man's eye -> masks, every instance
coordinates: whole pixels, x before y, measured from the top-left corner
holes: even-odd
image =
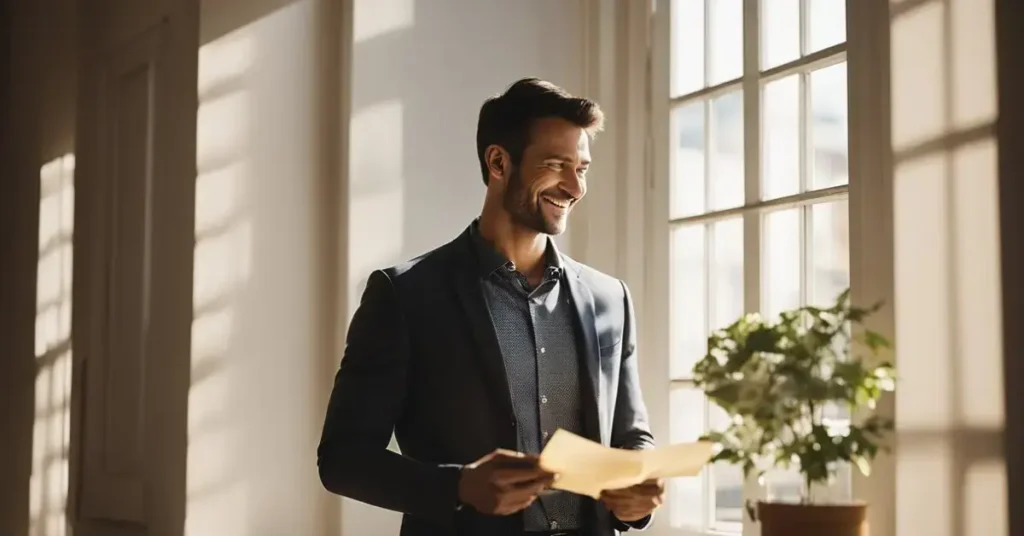
[[[563,164],[559,162],[552,162],[548,164],[548,167],[554,170],[560,170],[563,168]]]

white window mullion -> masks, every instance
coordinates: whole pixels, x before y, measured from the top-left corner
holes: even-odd
[[[810,73],[805,71],[799,74],[798,95],[799,103],[798,107],[799,121],[798,135],[799,141],[799,152],[798,156],[799,168],[799,192],[806,192],[812,188],[812,135],[811,131],[812,125],[810,105]],[[810,270],[812,259],[811,252],[813,232],[812,228],[813,220],[811,213],[813,204],[808,204],[799,209],[800,233],[799,241],[800,261],[800,288],[799,303],[803,305],[808,303],[810,295]],[[801,51],[806,54],[807,32],[807,16],[808,0],[802,0],[801,15]]]
[[[810,30],[809,27],[809,12],[811,1],[809,0],[800,0],[799,14],[800,48],[800,53],[801,57],[808,55]]]
[[[744,46],[743,77],[744,171],[745,199],[747,206],[761,200],[761,96],[759,76],[761,59],[760,48],[760,0],[744,0],[743,33]],[[759,311],[761,307],[761,263],[762,215],[758,210],[744,213],[744,310],[749,311]],[[744,485],[744,500],[756,500],[761,491],[755,478],[748,478]],[[742,536],[756,536],[759,530],[744,512],[742,527]]]

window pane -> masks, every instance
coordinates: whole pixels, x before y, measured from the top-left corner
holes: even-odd
[[[792,467],[786,470],[780,469],[773,469],[766,472],[765,477],[767,496],[769,500],[781,502],[799,502],[801,498],[804,481],[796,467]]]
[[[809,260],[808,297],[810,305],[829,306],[834,302],[839,293],[849,287],[850,282],[848,202],[843,200],[834,202],[816,204],[810,207],[811,219],[811,240],[808,254]],[[844,358],[848,355],[849,347],[842,338],[836,338],[834,348],[838,355]],[[844,407],[826,407],[827,416],[846,419],[848,415]]]
[[[719,523],[725,523],[742,522],[743,502],[743,480],[742,469],[737,465],[720,462],[712,465],[712,484],[714,492],[714,522]],[[709,403],[709,422],[711,430],[723,430],[728,424],[729,419],[727,413],[715,403]]]
[[[703,213],[705,209],[705,151],[706,141],[704,117],[704,102],[700,102],[677,108],[672,113],[672,137],[671,141],[673,149],[671,166],[670,195],[670,217],[675,218]]]
[[[847,75],[846,62],[812,72],[810,76],[811,117],[810,135],[813,154],[813,175],[812,184],[814,188],[825,188],[848,183],[848,120]]]
[[[711,103],[711,162],[710,184],[712,191],[712,209],[730,208],[742,205],[744,200],[743,100],[742,92],[735,92],[722,96]]]
[[[764,313],[773,317],[782,311],[800,306],[801,275],[801,252],[800,241],[801,207],[768,213],[765,218],[764,235],[764,257],[763,261],[764,271],[762,283],[765,300]]]
[[[812,222],[811,226],[813,237],[810,250],[810,263],[809,294],[811,304],[825,306],[833,303],[838,294],[847,288],[850,282],[848,201],[841,201],[815,204],[811,208]]]
[[[800,75],[797,74],[766,84],[764,91],[763,131],[764,169],[763,198],[770,199],[798,193],[800,188]]]
[[[711,275],[713,280],[713,309],[709,331],[727,326],[739,318],[744,313],[744,262],[743,249],[744,238],[742,217],[718,222],[713,225],[713,254]]]
[[[809,33],[808,54],[846,41],[846,27],[845,9],[846,0],[815,0],[807,2],[809,23]]]
[[[800,0],[762,0],[761,8],[762,34],[762,71],[798,59],[800,55]]]
[[[710,40],[709,53],[710,59],[709,86],[741,77],[743,68],[743,17],[742,0],[714,0],[708,2],[710,10]]]
[[[707,326],[706,317],[707,303],[706,296],[707,280],[705,256],[705,227],[701,225],[678,226],[671,231],[671,268],[670,340],[672,351],[670,366],[670,373],[673,378],[691,378],[693,365],[706,353]]]
[[[694,388],[676,388],[670,392],[670,443],[695,441],[705,430],[705,398],[702,391]],[[705,508],[705,498],[703,492],[703,476],[669,479],[668,504],[670,515],[670,524],[674,527],[700,527],[703,523],[703,512]]]
[[[704,0],[672,0],[671,9],[672,13],[671,30],[671,94],[676,97],[704,88],[705,61],[704,8]]]

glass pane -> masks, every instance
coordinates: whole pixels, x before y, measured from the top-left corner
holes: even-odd
[[[762,34],[762,70],[769,69],[797,59],[800,55],[800,0],[762,0],[761,8]]]
[[[700,102],[677,108],[672,113],[672,152],[670,190],[670,217],[675,218],[703,213],[705,209],[705,151],[706,141],[704,117],[704,102]]]
[[[706,296],[707,278],[705,256],[705,227],[702,225],[676,226],[671,232],[671,284],[670,339],[672,352],[670,364],[670,373],[673,378],[691,378],[693,365],[706,354],[708,332],[706,318],[707,303]]]
[[[812,53],[846,41],[846,20],[845,15],[846,7],[846,0],[815,0],[812,2],[808,0],[809,41],[806,53]]]
[[[714,0],[708,2],[710,8],[709,19],[710,34],[709,55],[710,66],[709,73],[709,85],[713,85],[738,78],[742,75],[743,65],[743,15],[742,0]]]
[[[736,465],[719,462],[712,466],[712,484],[714,492],[714,519],[716,523],[725,523],[742,522],[743,502],[743,480],[742,469]],[[723,430],[728,424],[728,415],[717,404],[709,403],[709,425],[712,430]],[[716,242],[719,237],[716,233]]]
[[[695,441],[705,430],[705,398],[702,391],[694,388],[676,388],[670,392],[670,443]],[[669,480],[668,501],[670,524],[674,527],[700,527],[703,523],[703,514],[705,507],[705,498],[703,492],[703,476],[675,478]]]
[[[711,171],[709,179],[712,192],[712,209],[730,208],[742,205],[744,200],[744,162],[743,95],[741,91],[724,95],[711,103]]]
[[[813,165],[812,188],[825,188],[848,183],[848,122],[847,71],[846,62],[812,72],[810,79],[811,122],[809,135],[811,140]]]
[[[671,30],[671,94],[676,97],[704,88],[705,70],[704,0],[672,0],[671,9],[672,13]]]
[[[800,243],[801,211],[800,207],[768,213],[765,218],[764,233],[764,256],[763,260],[764,270],[762,284],[765,300],[764,314],[774,317],[782,311],[800,306],[801,274],[801,248]]]
[[[709,331],[727,326],[739,318],[744,313],[744,265],[743,246],[744,238],[742,218],[719,221],[713,225],[712,291],[713,301],[713,309]]]
[[[765,477],[767,496],[769,500],[781,502],[799,502],[801,498],[803,486],[803,479],[796,466],[785,470],[781,469],[773,469],[766,472]]]
[[[849,225],[848,204],[846,200],[816,204],[811,207],[812,228],[812,239],[810,251],[809,297],[811,304],[824,306],[832,304],[839,293],[848,288],[850,283],[849,236]]]
[[[764,90],[763,130],[764,136],[764,179],[762,191],[765,200],[798,193],[800,188],[800,75],[796,74],[767,84]]]
[[[850,281],[848,201],[843,200],[834,202],[816,204],[810,207],[811,221],[811,236],[809,255],[808,299],[811,305],[830,306],[841,291],[849,287]],[[844,338],[837,338],[833,347],[839,356],[844,358],[848,355],[849,347]],[[845,407],[826,407],[830,417],[846,419],[848,415]]]

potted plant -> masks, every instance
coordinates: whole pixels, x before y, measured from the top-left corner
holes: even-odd
[[[890,345],[884,337],[863,327],[864,319],[879,308],[852,307],[847,289],[829,308],[803,307],[781,313],[777,320],[769,321],[756,314],[745,315],[732,324],[709,335],[707,355],[694,366],[694,383],[729,415],[731,424],[702,438],[717,445],[711,462],[727,462],[741,466],[746,477],[756,475],[759,479],[769,468],[797,468],[803,479],[800,503],[763,501],[747,506],[748,515],[761,523],[762,536],[798,535],[867,536],[866,505],[859,502],[831,504],[816,500],[813,493],[816,484],[832,482],[841,463],[851,463],[867,476],[885,433],[893,428],[891,421],[873,414],[864,417],[884,392],[895,390],[894,367],[880,360],[879,352]],[[854,420],[840,426],[825,416],[826,408],[846,408]]]

